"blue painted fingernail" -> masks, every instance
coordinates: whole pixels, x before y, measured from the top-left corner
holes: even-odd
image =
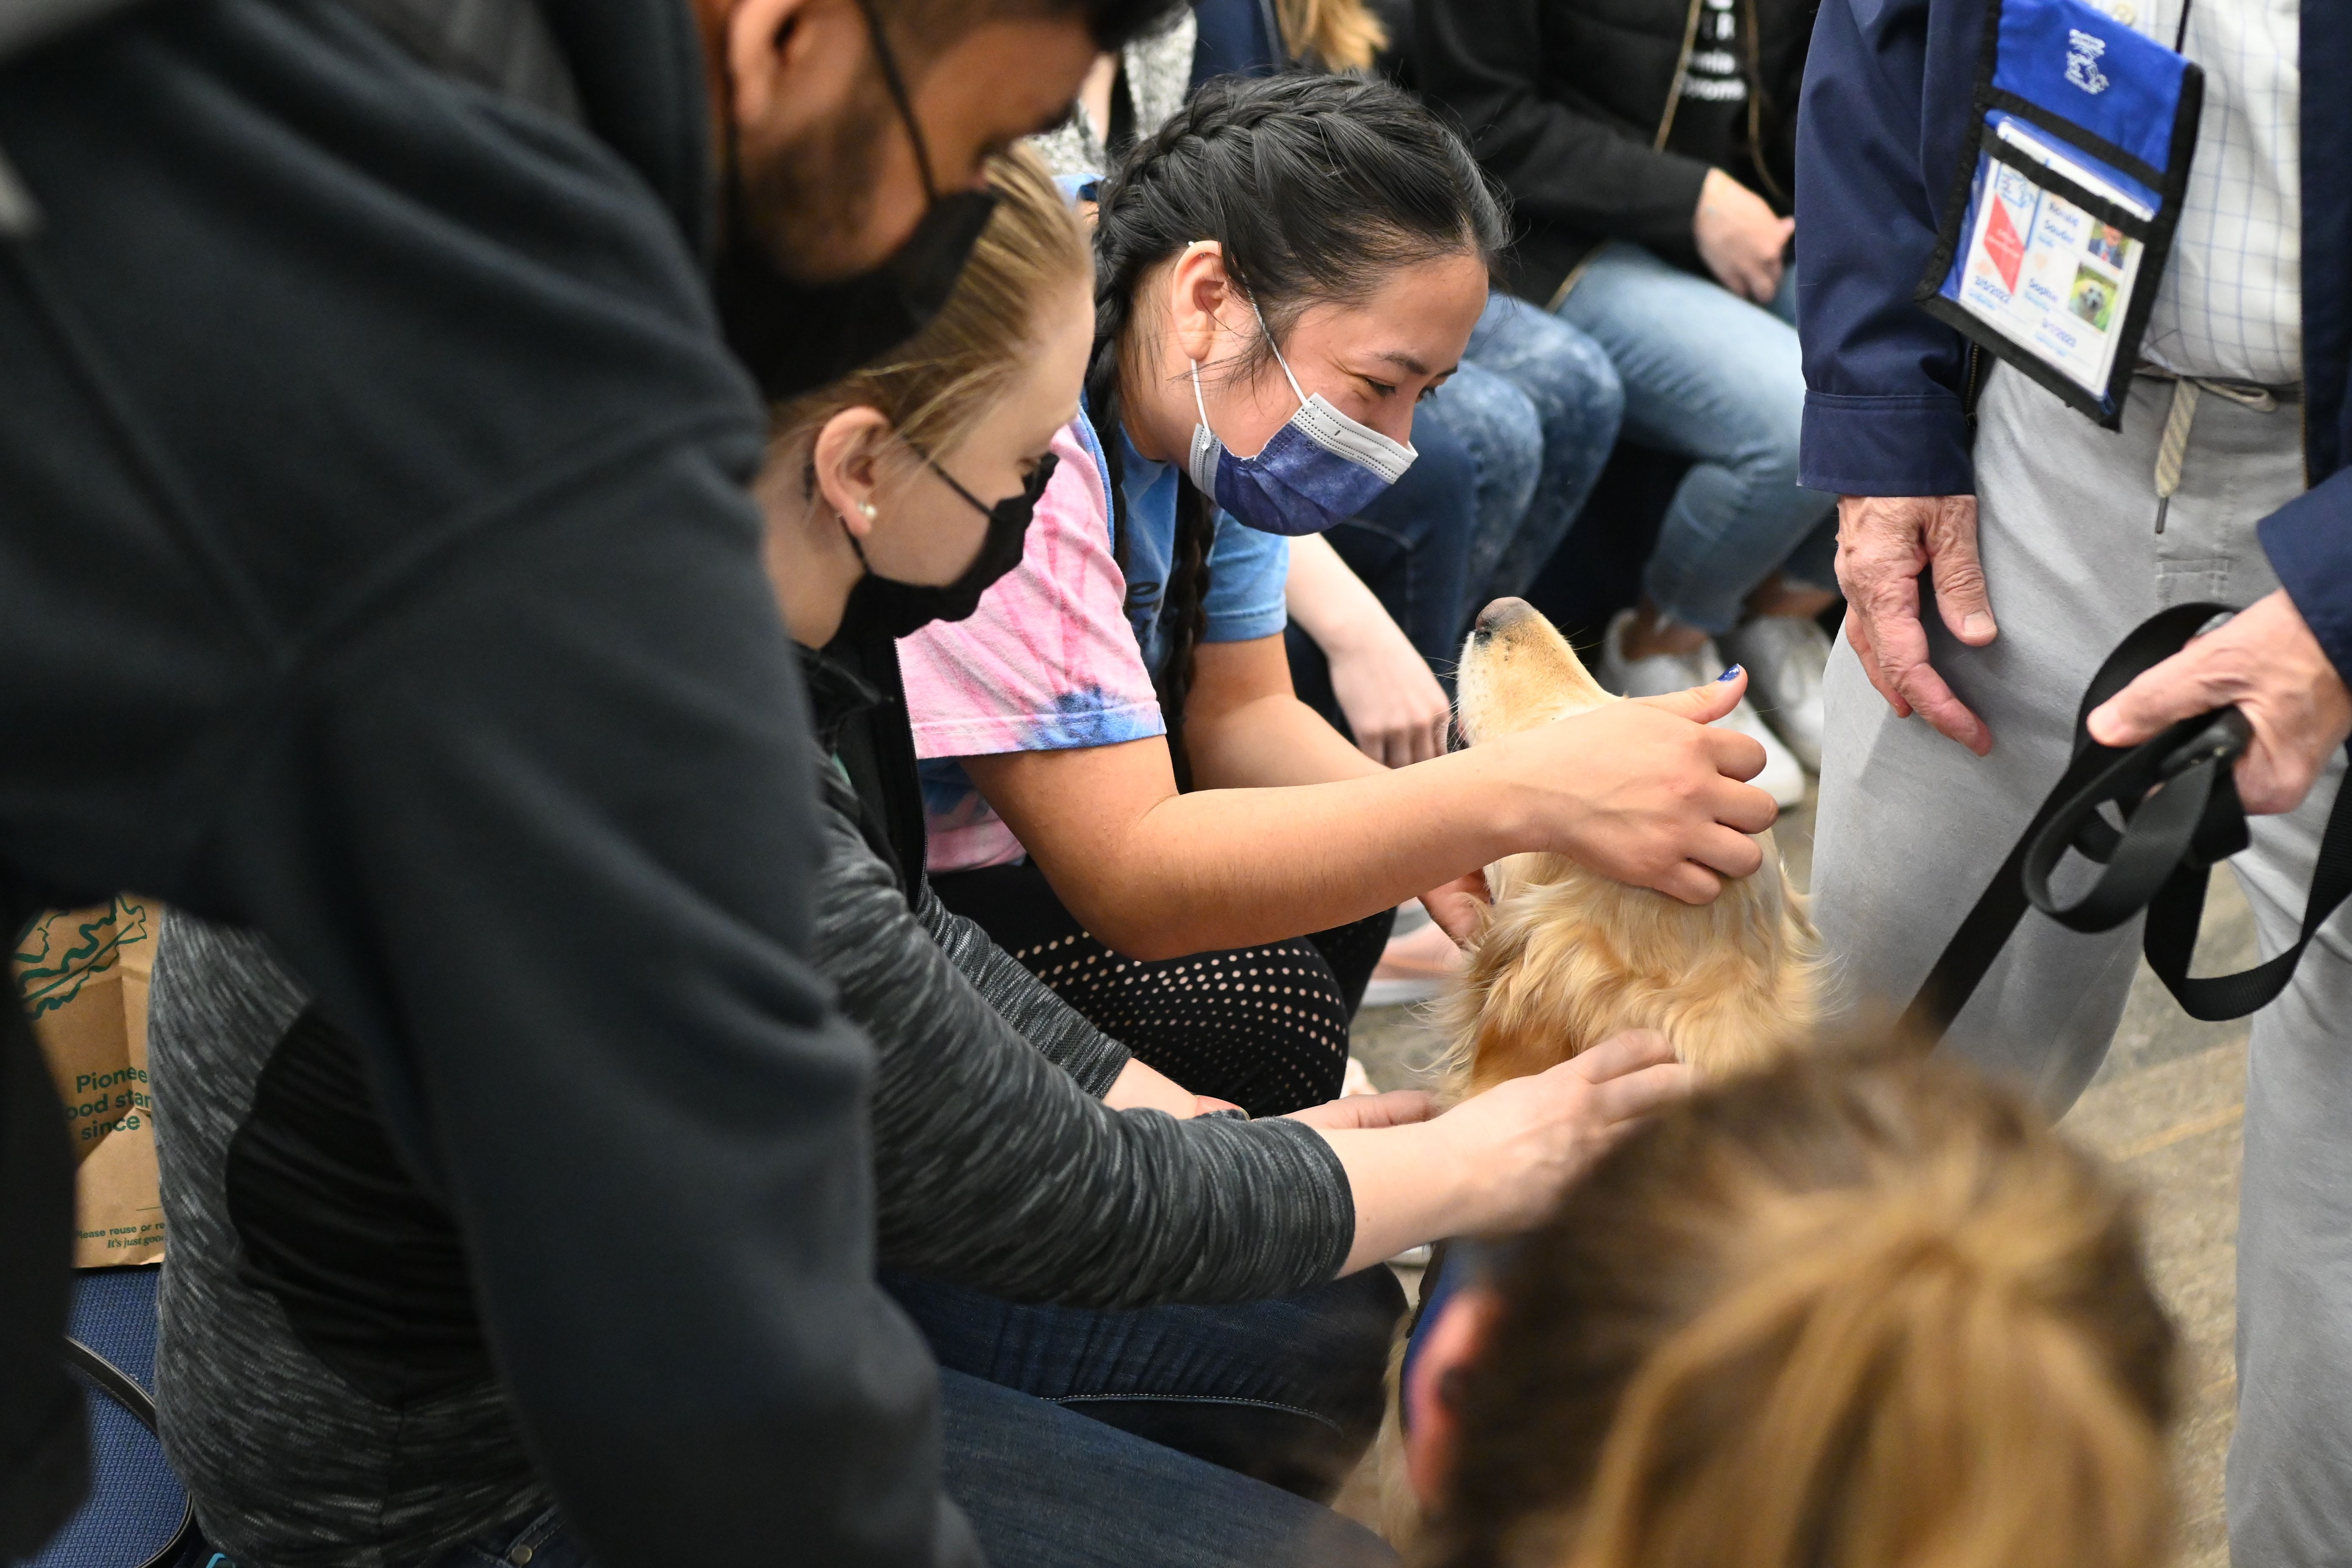
[[[1717,681],[1729,681],[1740,674],[1742,669],[1741,666],[1737,663],[1726,668],[1717,678]]]

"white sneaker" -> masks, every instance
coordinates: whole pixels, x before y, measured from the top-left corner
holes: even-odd
[[[1603,643],[1598,679],[1603,687],[1621,695],[1634,698],[1662,696],[1707,683],[1717,677],[1727,663],[1711,639],[1687,654],[1663,653],[1628,660],[1622,653],[1623,637],[1636,613],[1629,608],[1612,618]],[[1716,722],[1722,727],[1752,736],[1764,747],[1766,761],[1762,771],[1750,783],[1770,795],[1783,809],[1801,805],[1808,788],[1805,768],[1764,721],[1752,704],[1744,697],[1729,714]]]
[[[1749,692],[1762,715],[1809,771],[1819,773],[1824,729],[1823,677],[1831,648],[1830,639],[1813,619],[1782,616],[1755,616],[1723,638],[1726,655],[1744,665],[1749,673]]]

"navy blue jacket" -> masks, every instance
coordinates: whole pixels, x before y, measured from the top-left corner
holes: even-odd
[[[1961,395],[1966,341],[1912,303],[1943,204],[1973,145],[1971,96],[1984,20],[1983,0],[1824,0],[1817,20],[1801,103],[1798,156],[1796,287],[1808,392],[1800,482],[1840,494],[1895,496],[1971,493],[1975,486]],[[2273,568],[2340,673],[2352,677],[2352,97],[2312,89],[2301,100],[2306,492],[2261,523],[2260,538]],[[2352,7],[2306,1],[2301,17],[2302,79],[2315,85],[2352,79]]]

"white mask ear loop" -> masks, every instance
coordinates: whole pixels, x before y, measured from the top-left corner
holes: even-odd
[[[1251,307],[1267,345],[1286,376],[1302,409],[1306,407],[1309,401],[1282,353],[1254,300]],[[1199,361],[1189,361],[1189,368],[1200,426],[1214,435],[1208,419],[1199,374]],[[1208,242],[1196,240],[1195,246]]]
[[[1273,353],[1303,409],[1309,401],[1287,363],[1256,305],[1252,300],[1252,308],[1269,349]]]

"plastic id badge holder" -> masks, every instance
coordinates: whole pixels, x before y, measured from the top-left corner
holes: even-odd
[[[1923,307],[2107,428],[2116,428],[2179,217],[2202,104],[2203,72],[2187,58],[2079,0],[1990,0],[1975,99],[1979,154],[1953,195],[1917,298]]]

